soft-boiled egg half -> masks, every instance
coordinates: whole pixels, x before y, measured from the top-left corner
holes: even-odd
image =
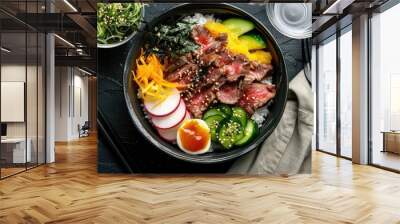
[[[190,120],[185,120],[179,128],[177,134],[177,143],[181,150],[189,154],[202,154],[208,152],[210,148],[211,142],[210,130],[206,122],[200,119],[188,119]]]

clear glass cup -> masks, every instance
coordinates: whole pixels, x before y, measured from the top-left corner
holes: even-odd
[[[312,35],[312,3],[267,3],[266,8],[266,12],[271,23],[276,29],[284,35],[293,38],[297,39],[301,39],[310,38]]]

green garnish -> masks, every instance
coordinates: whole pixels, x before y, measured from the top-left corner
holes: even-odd
[[[235,145],[239,146],[243,146],[249,143],[258,135],[259,131],[258,127],[255,121],[249,119],[244,128],[244,136],[239,140],[235,142]]]
[[[155,27],[152,33],[150,33],[150,46],[156,46],[152,48],[151,47],[150,52],[162,57],[166,55],[170,55],[173,57],[181,56],[194,51],[199,47],[193,40],[191,35],[193,23],[188,22],[184,21],[179,21],[171,25],[160,25]]]
[[[218,135],[217,131],[220,124],[225,118],[223,116],[217,115],[213,115],[215,116],[210,116],[203,120],[207,123],[207,124],[210,129],[211,138],[214,142],[218,141]]]
[[[224,104],[218,104],[218,105],[206,111],[202,119],[206,122],[210,129],[211,138],[213,142],[218,142],[222,145],[224,149],[229,149],[235,146],[244,146],[252,142],[255,137],[259,134],[259,130],[256,122],[248,118],[247,113],[243,108],[235,106],[231,108],[231,106]]]
[[[98,43],[105,44],[110,44],[122,41],[134,32],[138,30],[139,25],[141,21],[142,4],[138,3],[97,3],[97,39]]]
[[[222,123],[219,129],[218,138],[219,142],[225,149],[229,149],[233,147],[235,142],[236,142],[243,138],[244,135],[243,128],[240,123],[240,122],[233,118],[232,118],[225,121],[227,122]]]

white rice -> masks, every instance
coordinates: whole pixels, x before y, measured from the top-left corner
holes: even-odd
[[[270,113],[268,109],[269,103],[268,103],[262,107],[258,108],[252,116],[251,119],[255,121],[259,127],[261,127],[265,121],[269,114]]]
[[[268,76],[270,77],[267,77],[261,80],[260,82],[266,84],[274,84],[272,83],[273,79],[272,81],[272,76]]]
[[[268,108],[271,103],[271,101],[270,100],[267,104],[262,107],[258,108],[252,116],[251,119],[253,119],[257,124],[260,128],[262,126],[268,116],[270,112],[268,109]],[[273,81],[271,76],[268,77],[263,79],[259,82],[266,84],[273,84],[272,81]]]
[[[207,14],[209,15],[204,15],[200,13],[196,13],[192,16],[188,16],[183,19],[183,21],[193,23],[197,25],[203,25],[208,21],[217,21],[214,17],[213,15]]]

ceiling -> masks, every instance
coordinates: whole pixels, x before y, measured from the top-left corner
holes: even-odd
[[[352,23],[352,18],[360,15],[360,14],[368,12],[369,10],[373,10],[389,1],[387,0],[313,0],[313,42],[316,43],[330,36],[335,33],[337,29],[341,29],[348,25]]]
[[[36,64],[38,56],[40,58],[44,56],[44,35],[35,33],[27,33],[27,35],[21,35],[21,33],[2,33],[1,38],[2,46],[11,51],[6,53],[7,52],[2,51],[2,61],[10,63],[25,63],[27,60],[27,64],[32,63]]]
[[[94,71],[96,70],[96,0],[0,0],[0,20],[2,25],[2,29],[14,34],[9,34],[4,38],[10,38],[6,42],[14,41],[14,44],[9,46],[15,48],[15,55],[19,50],[18,46],[23,46],[20,39],[16,37],[14,33],[25,32],[26,27],[43,32],[55,32],[60,38],[55,38],[56,52],[56,63],[64,65],[68,64],[86,67]],[[314,42],[333,34],[339,26],[345,26],[350,23],[353,17],[368,10],[378,7],[388,0],[310,0],[313,4],[313,36]],[[28,54],[33,51],[28,44]]]
[[[91,71],[96,71],[96,0],[0,0],[0,19],[3,36],[2,45],[13,51],[6,55],[11,58],[17,58],[26,55],[25,48],[25,35],[20,35],[23,33],[32,31],[41,33],[45,32],[56,33],[55,43],[56,65],[63,65],[78,66]],[[28,43],[27,47],[28,57],[34,56],[37,48],[33,44],[29,43],[33,36],[28,34]]]

